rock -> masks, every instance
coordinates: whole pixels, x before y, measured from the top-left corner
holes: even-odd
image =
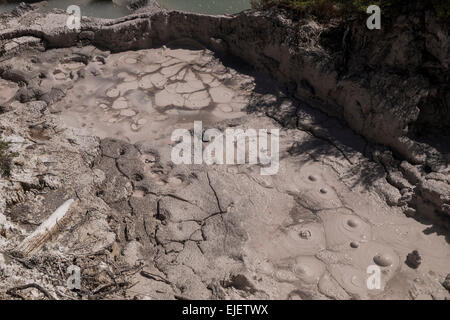
[[[126,246],[123,251],[124,258],[127,263],[132,266],[133,266],[139,263],[139,262],[142,258],[140,251],[143,249],[141,244],[140,244],[136,241],[130,241]]]
[[[413,269],[417,269],[420,265],[422,261],[422,259],[418,251],[416,250],[415,250],[408,254],[405,262],[409,267]]]
[[[450,292],[450,274],[448,274],[446,278],[442,284],[445,289]]]

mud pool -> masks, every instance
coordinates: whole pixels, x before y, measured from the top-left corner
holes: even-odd
[[[220,286],[220,297],[237,298],[306,299],[349,299],[353,298],[388,299],[430,299],[447,295],[438,281],[448,273],[450,251],[445,232],[429,232],[429,226],[406,216],[397,208],[389,206],[382,197],[391,187],[384,179],[371,176],[364,168],[372,166],[371,173],[381,169],[363,157],[359,136],[317,111],[270,91],[262,92],[253,76],[226,66],[209,51],[161,48],[111,54],[91,47],[46,50],[41,56],[39,65],[32,63],[29,57],[16,57],[9,63],[25,68],[37,76],[39,87],[54,93],[64,92],[57,103],[50,103],[37,116],[50,113],[66,129],[58,130],[38,119],[32,121],[38,124],[20,130],[20,117],[6,118],[3,123],[13,126],[5,132],[29,132],[29,138],[14,149],[52,173],[60,172],[77,177],[65,189],[75,188],[80,201],[79,211],[95,206],[106,212],[91,222],[103,226],[93,234],[82,230],[93,228],[89,223],[73,233],[61,233],[67,247],[59,250],[58,242],[49,243],[45,249],[75,252],[82,242],[92,252],[103,246],[114,246],[113,258],[133,266],[139,260],[166,279],[161,283],[136,274],[133,280],[140,283],[127,293],[156,298],[172,298],[172,284],[193,298],[211,298],[210,283]],[[280,172],[273,176],[260,176],[259,165],[174,166],[168,156],[171,147],[170,134],[176,128],[190,128],[195,119],[218,128],[280,128]],[[60,139],[73,146],[92,136],[100,136],[100,151],[91,167],[85,168],[63,153],[43,151],[56,145]],[[338,137],[331,143],[313,136],[306,130],[283,128],[276,122],[290,106],[296,108],[300,123],[316,123],[323,134],[332,137],[342,133],[354,147],[348,149]],[[369,266],[375,266],[381,269],[381,288],[371,290],[367,285]],[[0,84],[5,103],[12,100],[19,87],[10,81],[2,80]],[[414,250],[420,251],[422,262],[418,271],[405,264],[406,256]],[[42,195],[43,201],[25,200],[21,205],[31,205],[40,212],[52,198],[49,193]],[[21,212],[20,206],[11,206],[5,214],[9,220]],[[13,173],[13,178],[22,180],[28,171],[23,167],[23,173]],[[27,106],[14,101],[16,113]],[[368,192],[367,178],[377,189]],[[67,130],[70,138],[60,137],[61,133]],[[216,279],[232,279],[220,283]]]

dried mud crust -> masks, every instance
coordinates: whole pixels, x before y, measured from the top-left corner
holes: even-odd
[[[226,66],[208,50],[191,40],[187,49],[160,48],[112,53],[90,46],[28,51],[4,59],[0,64],[0,83],[2,111],[0,118],[1,136],[18,156],[13,159],[10,176],[0,178],[0,294],[2,298],[101,299],[105,298],[204,299],[250,298],[271,299],[442,299],[450,297],[444,286],[449,268],[448,231],[440,226],[448,226],[449,169],[437,161],[431,166],[412,164],[383,147],[373,145],[338,120],[287,94],[285,89],[266,77],[246,72],[245,68]],[[170,134],[174,128],[189,128],[194,120],[203,120],[204,128],[280,129],[280,172],[272,176],[261,176],[259,165],[174,166],[170,159]],[[77,200],[51,238],[31,256],[16,256],[15,247],[67,199]],[[67,267],[78,264],[82,272],[82,291],[70,291],[67,287]],[[374,264],[382,269],[382,290],[367,290],[367,266]],[[420,255],[420,266],[412,268],[405,262],[415,249]],[[37,284],[34,288],[23,288],[28,283]]]

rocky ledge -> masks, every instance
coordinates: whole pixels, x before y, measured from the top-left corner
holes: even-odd
[[[261,298],[266,299],[449,298],[444,286],[449,260],[448,234],[450,207],[448,141],[436,135],[436,130],[446,137],[449,123],[448,100],[448,32],[429,14],[400,18],[383,34],[366,30],[356,20],[347,25],[321,25],[309,20],[293,21],[280,12],[246,12],[233,16],[211,16],[174,12],[141,12],[114,21],[83,17],[81,31],[66,28],[67,14],[57,11],[45,14],[26,4],[9,15],[0,15],[0,124],[2,140],[8,142],[11,154],[9,174],[0,179],[0,276],[9,280],[1,282],[0,295],[7,297],[87,298],[96,299],[118,296],[129,298]],[[261,176],[259,165],[174,165],[170,160],[171,130],[190,125],[195,118],[210,128],[280,128],[280,172],[274,176]],[[64,220],[32,246],[28,246],[56,214],[64,213],[58,207],[70,198],[74,200]],[[68,290],[64,271],[72,264],[82,267],[82,289]],[[372,290],[366,286],[367,267],[374,264],[383,269],[382,287]],[[20,286],[33,279],[34,289]]]

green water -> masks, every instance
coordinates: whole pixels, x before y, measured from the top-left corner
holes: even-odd
[[[226,13],[230,14],[239,12],[250,8],[250,0],[159,0],[160,5],[166,8],[171,9],[178,10],[201,13],[210,14],[222,14]]]
[[[230,14],[239,12],[250,8],[250,0],[158,0],[161,6],[168,9],[210,14]],[[69,5],[79,5],[81,9],[81,14],[85,16],[92,16],[104,18],[117,18],[131,13],[126,7],[115,5],[112,1],[74,0],[48,0],[47,9],[56,8],[66,10]],[[11,4],[0,4],[0,12],[9,11],[17,5]]]

